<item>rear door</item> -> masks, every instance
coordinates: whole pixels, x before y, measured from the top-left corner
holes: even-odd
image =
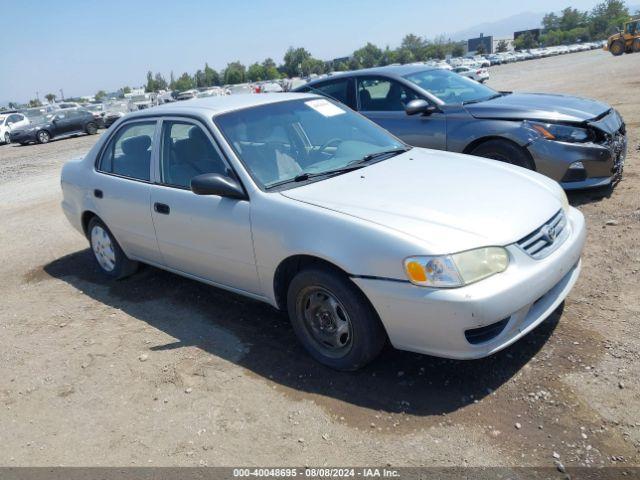
[[[151,190],[151,158],[155,153],[157,119],[139,119],[124,123],[112,134],[102,151],[97,164],[98,175],[91,176],[95,179],[89,194],[94,196],[97,213],[111,231],[127,255],[135,259],[157,264],[163,264],[158,247],[149,205]]]
[[[409,86],[394,79],[380,76],[360,76],[357,80],[357,91],[358,111],[407,143],[414,146],[446,150],[446,118],[444,113],[438,112],[428,115],[416,115],[410,116],[406,114],[405,107],[408,102],[422,97]]]
[[[151,211],[160,250],[167,266],[172,269],[224,286],[256,294],[260,293],[254,256],[250,220],[250,201],[227,198],[211,195],[204,196],[194,194],[190,188],[191,178],[206,173],[216,173],[227,176],[234,175],[208,129],[196,120],[175,117],[162,119],[160,151],[156,182],[151,188]]]
[[[52,122],[55,128],[55,132],[52,132],[54,136],[64,135],[70,133],[74,128],[74,124],[73,119],[71,115],[71,111],[60,111],[55,114]]]

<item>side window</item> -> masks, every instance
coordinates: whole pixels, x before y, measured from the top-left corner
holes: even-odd
[[[312,86],[312,92],[325,95],[342,103],[354,109],[355,107],[350,90],[352,83],[350,78],[338,79],[340,80],[331,81],[317,85]]]
[[[412,100],[418,98],[417,94],[408,88],[396,81],[380,77],[359,78],[358,87],[358,98],[360,107],[360,111],[403,111],[407,103]]]
[[[150,168],[152,141],[156,125],[156,121],[130,123],[124,126],[116,132],[115,136],[111,138],[101,157],[99,169],[104,172],[116,174],[135,179],[146,181],[150,181]]]
[[[19,115],[15,114],[8,116],[7,124],[8,123],[15,123],[20,121],[21,119]]]
[[[218,151],[201,127],[188,122],[174,121],[164,121],[162,129],[161,178],[164,184],[190,189],[190,180],[196,176],[207,173],[227,174],[227,168]]]

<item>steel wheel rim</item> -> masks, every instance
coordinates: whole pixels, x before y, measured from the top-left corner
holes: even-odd
[[[343,357],[351,348],[353,341],[353,329],[351,321],[346,309],[334,294],[321,287],[314,286],[306,289],[302,292],[299,307],[299,314],[302,318],[304,327],[316,347],[325,355],[334,358]]]
[[[105,271],[110,272],[114,270],[116,263],[115,252],[111,238],[107,232],[101,226],[95,225],[91,231],[91,244],[94,255],[99,264]]]

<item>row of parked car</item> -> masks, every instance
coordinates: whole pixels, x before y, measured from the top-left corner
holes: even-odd
[[[497,53],[484,56],[492,65],[497,65],[541,58],[597,49],[602,48],[607,41],[598,41],[596,42],[589,42],[540,48],[536,48],[520,51]]]
[[[569,205],[564,189],[609,184],[621,175],[626,151],[626,129],[620,114],[609,105],[576,97],[499,92],[442,68],[421,64],[392,66],[347,72],[313,80],[290,93],[263,95],[224,95],[172,103],[132,113],[115,123],[83,159],[69,160],[62,170],[63,210],[70,223],[87,238],[99,269],[115,280],[133,274],[141,262],[244,295],[287,312],[299,341],[316,360],[335,369],[354,370],[373,360],[388,342],[400,349],[449,358],[472,359],[493,354],[528,334],[560,306],[579,277],[586,230],[583,214]]]

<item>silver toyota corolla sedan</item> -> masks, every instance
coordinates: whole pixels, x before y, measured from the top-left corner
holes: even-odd
[[[118,121],[84,158],[69,161],[62,170],[63,209],[71,224],[88,238],[99,267],[114,279],[133,274],[139,261],[257,299],[287,311],[298,338],[314,358],[332,368],[357,369],[375,358],[388,340],[396,348],[451,358],[472,359],[487,356],[515,342],[536,327],[562,303],[579,275],[585,228],[583,214],[570,206],[558,182],[519,167],[467,155],[409,147],[374,123],[336,102],[309,93],[307,94],[245,95],[199,99],[137,112]]]

